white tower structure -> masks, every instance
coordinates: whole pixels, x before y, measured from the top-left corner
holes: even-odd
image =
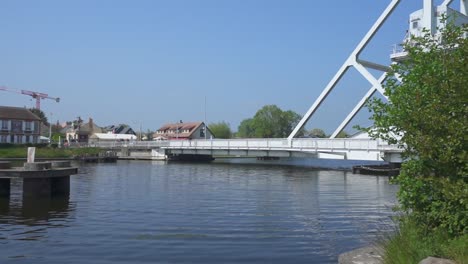
[[[386,79],[389,67],[360,59],[359,56],[400,2],[402,0],[392,0],[374,24],[347,59],[313,104],[289,136],[287,140],[292,140],[300,130],[312,116],[318,108],[346,73],[350,67],[354,67],[372,86],[348,115],[336,129],[329,138],[335,138],[349,123],[364,105],[367,100],[377,91],[385,97],[382,85]],[[467,15],[468,7],[468,0],[460,0],[460,11],[454,10],[448,6],[455,0],[444,0],[442,4],[438,6],[434,6],[434,0],[423,0],[423,9],[411,13],[408,33],[404,41],[411,41],[411,36],[422,36],[424,28],[429,30],[432,35],[437,36],[438,33],[437,29],[444,27],[442,18],[446,17],[451,19],[455,25],[468,24],[468,19]],[[389,57],[396,63],[406,57],[407,53],[403,50],[395,50]],[[377,80],[368,70],[369,68],[383,72]]]

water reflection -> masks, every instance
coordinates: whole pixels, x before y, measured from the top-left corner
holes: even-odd
[[[168,164],[160,162],[120,161],[115,164],[97,164],[81,166],[78,175],[71,177],[71,196],[46,200],[23,200],[19,187],[13,191],[10,201],[0,201],[0,264],[22,255],[31,263],[181,263],[237,263],[241,262],[298,263],[336,263],[336,256],[340,253],[368,243],[372,238],[378,225],[382,225],[392,213],[390,209],[396,188],[389,186],[387,177],[355,175],[344,171],[329,171],[300,167],[264,165],[218,164]]]
[[[26,198],[21,201],[17,201],[8,199],[0,199],[0,224],[9,224],[13,225],[17,224],[34,226],[35,225],[55,225],[57,220],[62,220],[67,218],[74,209],[74,205],[70,201],[69,195],[65,196],[59,196],[48,198]]]
[[[9,205],[10,201],[9,197],[7,198],[3,197],[0,197],[0,215],[8,213],[9,209]]]

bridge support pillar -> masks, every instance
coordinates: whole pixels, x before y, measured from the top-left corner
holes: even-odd
[[[70,176],[66,176],[62,177],[52,178],[51,185],[51,195],[54,196],[69,196],[70,192]]]
[[[26,179],[27,178],[23,179],[23,199],[34,198],[50,198],[51,194],[51,178],[32,178]]]
[[[0,199],[3,198],[9,198],[10,194],[10,179],[8,178],[4,178],[0,179]]]

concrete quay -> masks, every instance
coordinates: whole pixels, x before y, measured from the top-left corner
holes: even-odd
[[[70,192],[70,175],[77,174],[78,170],[77,168],[71,166],[70,161],[54,161],[50,162],[37,162],[25,163],[23,167],[12,167],[10,162],[0,162],[0,198],[10,198],[11,179],[16,178],[22,179],[23,183],[23,199],[38,198],[49,198],[53,196],[63,195],[67,196]]]

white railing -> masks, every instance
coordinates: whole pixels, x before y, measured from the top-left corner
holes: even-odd
[[[363,139],[322,139],[315,138],[311,139],[294,139],[290,141],[286,139],[221,139],[179,140],[157,141],[141,141],[119,142],[98,142],[90,143],[88,146],[106,148],[120,148],[124,147],[133,148],[145,148],[149,149],[154,148],[177,149],[267,149],[291,151],[309,150],[322,151],[330,151],[362,150],[375,151],[394,150],[399,149],[394,145],[390,145],[381,140]]]

